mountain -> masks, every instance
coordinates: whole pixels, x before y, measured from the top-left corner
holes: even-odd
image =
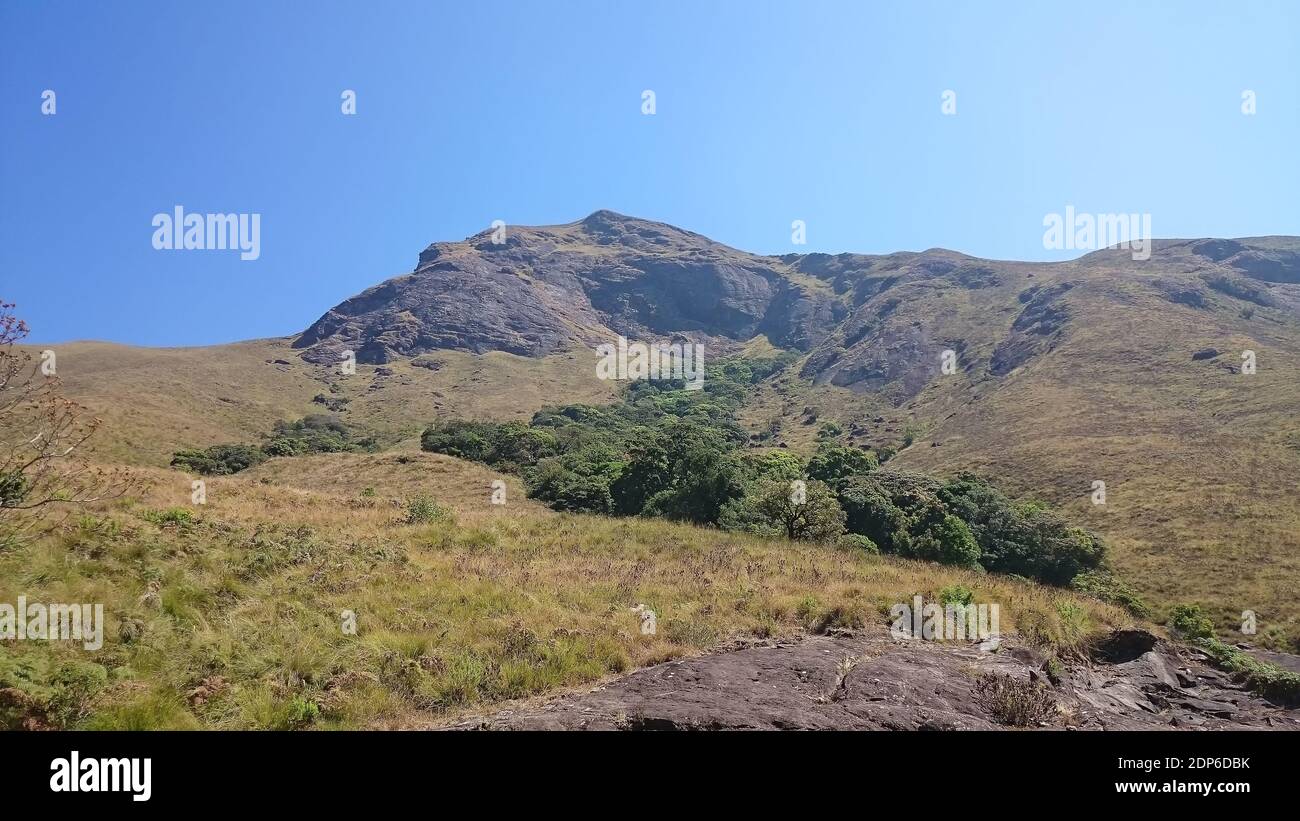
[[[822,340],[847,314],[846,307],[826,283],[801,275],[785,260],[748,254],[674,227],[601,211],[570,225],[536,228],[508,227],[503,242],[490,229],[459,243],[433,243],[421,253],[414,272],[382,283],[332,308],[293,342],[308,362],[334,363],[342,350],[354,350],[359,361],[378,364],[435,350],[500,351],[532,357],[595,344],[621,334],[630,338],[656,336],[722,343],[724,347],[763,334],[778,346],[805,349]]]
[[[1300,567],[1300,327],[1300,238],[1157,240],[1148,261],[1114,248],[1056,264],[986,260],[943,249],[887,254],[750,254],[669,225],[599,211],[573,224],[543,227],[506,226],[504,238],[490,230],[458,242],[435,242],[420,254],[413,272],[383,282],[336,306],[296,337],[203,349],[151,351],[88,343],[61,347],[59,363],[71,393],[107,416],[104,449],[123,458],[162,464],[176,447],[245,440],[265,432],[271,420],[334,408],[347,420],[403,438],[439,416],[525,419],[546,403],[609,401],[619,385],[595,380],[593,346],[616,338],[702,341],[708,356],[777,348],[798,353],[798,362],[762,383],[741,415],[757,443],[808,451],[821,434],[863,446],[898,449],[895,465],[939,474],[980,470],[1022,498],[1046,500],[1108,537],[1117,569],[1157,605],[1198,601],[1227,629],[1253,610],[1263,631],[1276,637],[1300,638],[1300,608],[1290,594]],[[337,363],[347,349],[361,362],[356,377],[339,376]],[[1096,482],[1105,482],[1105,504],[1093,504]],[[956,372],[943,373],[944,352],[951,352]]]

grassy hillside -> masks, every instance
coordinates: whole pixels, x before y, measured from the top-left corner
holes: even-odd
[[[928,326],[948,344],[963,342],[958,374],[940,375],[937,354],[914,394],[888,397],[905,379],[866,393],[800,376],[796,367],[770,381],[743,415],[749,429],[762,432],[781,419],[775,441],[804,452],[812,449],[821,426],[831,420],[845,429],[841,439],[865,446],[902,448],[892,464],[941,475],[972,468],[1021,497],[1043,499],[1107,538],[1117,570],[1162,611],[1179,602],[1196,602],[1212,613],[1224,637],[1244,639],[1238,631],[1243,610],[1256,611],[1261,633],[1250,639],[1286,649],[1300,641],[1300,610],[1290,592],[1300,568],[1300,391],[1300,327],[1285,306],[1267,307],[1208,291],[1200,307],[1167,300],[1158,277],[1138,278],[1102,264],[1069,263],[1021,271],[1019,280],[1004,272],[1004,290],[917,287],[894,309],[888,321],[904,327]],[[987,369],[1015,314],[999,307],[1018,304],[1008,296],[1036,281],[1072,285],[1062,300],[1068,315],[1049,345],[1000,378]],[[1244,349],[1256,352],[1258,372],[1240,373]],[[1106,482],[1106,505],[1092,504],[1092,481]],[[1274,292],[1292,297],[1296,286],[1279,286]]]
[[[614,393],[612,385],[595,379],[594,366],[570,353],[535,360],[497,352],[479,355],[450,351],[384,366],[358,365],[355,375],[343,376],[336,369],[304,362],[285,339],[272,339],[198,348],[151,349],[98,342],[24,346],[36,356],[45,346],[54,349],[65,392],[106,422],[93,445],[100,460],[164,466],[178,449],[257,440],[279,420],[291,420],[336,408],[343,419],[393,441],[417,435],[427,422],[442,415],[524,419],[558,395],[580,397],[577,401],[607,401]]]
[[[976,601],[1000,603],[1003,628],[1057,653],[1069,653],[1090,634],[1131,622],[1115,608],[1061,590],[939,566],[645,520],[556,514],[524,499],[521,487],[508,477],[507,505],[489,504],[493,472],[449,457],[411,452],[283,457],[234,477],[209,479],[207,505],[190,505],[190,476],[169,470],[138,468],[147,485],[137,498],[95,506],[38,542],[0,554],[0,601],[104,602],[107,619],[104,649],[92,655],[60,642],[12,642],[0,654],[0,714],[11,724],[105,728],[204,727],[387,727],[447,721],[474,707],[581,685],[635,667],[704,650],[735,637],[783,635],[886,622],[891,604],[960,584],[974,591]],[[657,634],[642,635],[634,606],[647,605],[658,615]],[[339,615],[346,609],[356,613],[358,634],[345,635]],[[423,495],[437,504],[411,503]]]
[[[328,410],[387,445],[409,441],[430,422],[451,417],[525,421],[543,405],[611,402],[619,385],[594,379],[594,355],[584,349],[537,358],[442,349],[409,358],[391,352],[440,345],[490,345],[520,333],[511,323],[524,318],[548,345],[601,332],[704,334],[712,358],[732,349],[771,355],[773,339],[798,347],[804,359],[760,385],[737,414],[757,445],[811,452],[821,435],[865,447],[899,449],[893,464],[943,476],[976,469],[1019,498],[1044,500],[1108,538],[1113,565],[1163,614],[1175,603],[1203,604],[1225,638],[1237,638],[1243,611],[1255,611],[1262,633],[1253,640],[1283,650],[1300,644],[1300,610],[1289,590],[1300,568],[1300,316],[1300,239],[1161,240],[1147,262],[1110,250],[1051,265],[983,260],[944,250],[883,256],[814,254],[759,258],[670,227],[602,212],[568,226],[512,229],[512,242],[498,248],[483,236],[427,248],[408,296],[433,311],[419,323],[379,288],[345,312],[327,314],[314,353],[325,357],[353,336],[352,319],[378,312],[372,340],[392,360],[345,378],[280,338],[207,348],[146,350],[93,342],[55,346],[68,392],[107,420],[96,446],[101,459],[162,467],[176,449],[258,440],[277,422]],[[512,303],[499,280],[526,281],[557,314]],[[957,373],[940,373],[940,353],[957,351]],[[1255,351],[1258,373],[1241,373],[1244,350]],[[1106,482],[1107,504],[1092,504],[1093,481]],[[493,312],[479,316],[479,298],[493,302]],[[702,331],[700,316],[721,322]]]

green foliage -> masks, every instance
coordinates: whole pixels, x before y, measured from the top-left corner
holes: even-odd
[[[20,471],[15,470],[7,473],[0,474],[0,507],[18,507],[26,497],[30,487],[30,479]]]
[[[184,450],[176,452],[170,463],[172,467],[204,475],[227,475],[236,473],[261,463],[268,457],[258,446],[242,444],[214,445],[204,450]]]
[[[1214,623],[1201,609],[1198,605],[1191,604],[1175,605],[1171,610],[1169,621],[1169,626],[1179,634],[1189,639],[1208,639],[1214,637],[1215,631]]]
[[[729,359],[709,365],[702,390],[686,390],[682,380],[642,380],[630,384],[619,403],[603,406],[577,404],[544,408],[527,424],[450,420],[429,427],[422,435],[422,449],[477,461],[521,475],[529,496],[562,511],[652,516],[794,539],[831,540],[848,530],[855,549],[1018,575],[1060,585],[1101,564],[1104,548],[1100,538],[1066,523],[1040,503],[1016,504],[979,478],[965,475],[945,484],[919,475],[879,471],[880,458],[870,451],[829,441],[842,432],[837,423],[825,421],[821,443],[807,465],[790,452],[742,450],[748,439],[735,417],[756,382],[791,361],[785,356],[767,360]],[[808,500],[797,505],[791,500],[790,481],[807,480]],[[803,411],[809,423],[816,420],[816,408]]]
[[[346,452],[375,449],[376,444],[373,436],[361,436],[336,417],[324,414],[314,414],[293,422],[278,421],[263,445],[239,444],[216,445],[203,450],[182,450],[175,453],[170,466],[205,475],[230,475],[253,467],[269,458],[329,452]]]
[[[1016,505],[985,481],[966,474],[945,484],[923,476],[890,471],[853,475],[838,481],[837,496],[846,513],[848,531],[865,535],[887,553],[1023,576],[1059,586],[1068,584],[1078,573],[1099,567],[1105,550],[1099,537],[1069,525],[1057,515],[1039,505]]]
[[[1224,643],[1213,637],[1203,637],[1193,643],[1205,650],[1217,666],[1232,674],[1234,678],[1256,692],[1282,705],[1291,707],[1300,706],[1300,674],[1281,668],[1276,665],[1262,661],[1235,647]]]
[[[629,386],[621,402],[610,406],[572,405],[544,408],[527,424],[451,420],[429,427],[422,436],[423,449],[481,462],[522,475],[530,497],[545,501],[557,510],[659,516],[704,524],[716,523],[723,505],[741,495],[745,484],[765,475],[799,475],[802,465],[790,455],[753,460],[740,458],[733,453],[748,438],[734,417],[754,383],[790,361],[788,356],[761,360],[726,360],[709,366],[702,390],[686,390],[682,380],[638,381]]]
[[[556,455],[560,449],[554,432],[546,429],[532,428],[519,422],[499,423],[454,420],[428,429],[422,434],[421,445],[424,450],[482,462],[509,470],[517,470],[521,467],[535,465],[539,460]]]
[[[1151,617],[1150,608],[1132,586],[1105,570],[1100,568],[1081,572],[1070,581],[1071,588],[1092,596],[1100,600],[1123,607],[1135,616],[1146,619]]]
[[[406,524],[413,525],[431,524],[437,522],[450,520],[450,513],[439,505],[432,499],[425,495],[418,495],[407,500],[405,516],[403,520]]]
[[[873,555],[878,555],[881,549],[869,538],[863,535],[854,533],[845,533],[836,540],[836,546],[844,550],[859,551]]]
[[[1232,674],[1235,679],[1256,692],[1285,706],[1300,706],[1300,675],[1260,660],[1237,648],[1220,641],[1215,635],[1214,623],[1197,604],[1175,605],[1171,610],[1168,626],[1178,635],[1186,639],[1206,652],[1217,666]]]
[[[733,446],[723,432],[685,420],[672,422],[664,428],[657,441],[668,467],[667,484],[648,498],[644,513],[703,524],[716,523],[724,505],[744,493],[736,461],[726,457]]]
[[[300,695],[294,695],[287,708],[287,722],[291,728],[300,728],[311,724],[320,716],[320,710],[316,702],[305,698]]]
[[[53,658],[0,654],[0,729],[24,729],[73,728],[89,713],[92,698],[108,683],[108,672],[102,665],[76,660],[57,662]]]
[[[926,477],[913,474],[882,472],[866,476],[853,476],[841,482],[837,494],[847,516],[847,526],[850,531],[868,536],[886,553],[909,555],[913,554],[912,535],[924,531],[929,524],[941,521],[944,510],[937,497],[938,483]]]
[[[1015,504],[989,483],[970,474],[963,474],[941,487],[938,494],[943,504],[970,526],[981,549],[981,565],[992,572],[1019,575],[1060,586],[1067,585],[1080,573],[1101,566],[1105,548],[1101,538],[1081,528],[1073,527],[1040,503]]]
[[[974,601],[974,593],[967,587],[963,585],[946,586],[939,591],[938,598],[945,606],[950,604],[962,606],[971,605]]]
[[[750,482],[767,479],[791,481],[803,478],[805,474],[803,462],[796,455],[784,450],[771,450],[762,452],[745,452],[737,455],[737,466],[743,481]]]
[[[275,424],[269,442],[263,445],[263,451],[269,456],[289,456],[317,453],[371,450],[376,446],[373,437],[357,435],[351,428],[336,417],[325,414],[314,414],[293,422],[280,421]]]
[[[834,421],[827,421],[822,424],[819,429],[816,438],[820,441],[830,441],[843,434],[843,429],[841,425]]]
[[[769,535],[781,535],[792,540],[824,541],[833,539],[843,533],[845,517],[832,491],[823,482],[807,481],[802,496],[796,495],[789,482],[777,480],[764,480],[740,497],[729,503],[721,515],[719,524],[728,529],[742,530]]]
[[[959,518],[950,514],[944,514],[930,521],[928,515],[921,518],[909,532],[908,547],[902,553],[907,557],[940,562],[944,564],[971,567],[979,567],[980,549],[968,526]]]
[[[185,527],[194,521],[192,511],[186,508],[170,508],[162,511],[147,511],[143,514],[143,518],[161,527],[168,526]]]
[[[821,443],[808,465],[808,476],[834,486],[843,480],[856,475],[865,475],[877,470],[879,463],[877,457],[873,453],[855,447]]]

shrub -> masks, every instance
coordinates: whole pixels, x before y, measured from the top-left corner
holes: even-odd
[[[40,729],[73,727],[89,713],[92,698],[107,684],[108,676],[106,668],[94,663],[71,660],[58,664],[48,659],[33,659],[0,655],[0,729]]]
[[[1169,625],[1172,630],[1206,652],[1217,666],[1232,674],[1235,679],[1254,691],[1285,706],[1300,705],[1300,675],[1260,660],[1237,648],[1224,643],[1216,637],[1213,621],[1196,605],[1178,605],[1171,609]]]
[[[1032,681],[1013,678],[1005,674],[984,673],[977,678],[975,686],[976,699],[998,723],[1011,726],[1022,727],[1038,726],[1053,719],[1058,712],[1055,700],[1047,688]]]
[[[430,524],[436,522],[443,521],[449,518],[448,512],[427,495],[418,495],[407,500],[406,507],[406,514],[403,520],[405,524],[412,525]]]
[[[579,512],[606,514],[612,513],[613,505],[608,482],[598,477],[570,474],[558,486],[550,496],[551,506],[558,511]]]
[[[902,555],[958,566],[979,567],[980,550],[969,528],[962,520],[950,514],[943,514],[939,521],[914,526],[914,532],[910,532],[909,546]]]
[[[316,702],[305,698],[300,695],[294,695],[287,708],[287,724],[293,728],[300,728],[311,724],[320,716],[320,710]]]
[[[185,508],[170,508],[162,511],[148,511],[143,514],[145,519],[161,527],[170,526],[183,527],[190,524],[194,521],[192,511]]]
[[[921,428],[914,424],[909,424],[904,428],[901,445],[904,449],[912,445],[921,432]]]
[[[1178,634],[1191,640],[1212,638],[1215,634],[1215,629],[1213,621],[1205,615],[1199,606],[1193,605],[1177,605],[1172,608],[1169,620],[1169,626]]]
[[[850,533],[845,533],[836,540],[836,545],[842,549],[852,551],[860,551],[868,554],[877,555],[880,553],[879,547],[869,538],[860,534]]]
[[[843,428],[839,423],[832,421],[827,421],[822,424],[819,429],[816,437],[820,441],[832,440],[843,434]]]
[[[257,446],[240,444],[215,445],[204,450],[185,450],[175,453],[170,466],[205,475],[227,475],[236,473],[259,464],[266,459],[266,454]]]
[[[964,606],[972,604],[974,600],[974,593],[969,588],[962,585],[946,586],[939,591],[938,598],[945,605],[953,604],[954,605]]]
[[[773,450],[759,453],[749,452],[739,454],[736,460],[737,470],[744,481],[751,482],[766,479],[792,481],[804,477],[805,473],[804,465],[798,456],[784,450]]]
[[[22,473],[16,470],[0,475],[0,507],[17,507],[26,497],[30,483],[29,479]]]
[[[1100,600],[1123,607],[1136,617],[1146,619],[1151,617],[1150,608],[1136,591],[1127,583],[1102,568],[1081,572],[1072,579],[1070,587]]]
[[[968,524],[980,547],[982,566],[993,572],[1022,576],[1058,586],[1068,585],[1079,573],[1100,567],[1106,549],[1100,537],[1080,528],[1071,527],[1061,518],[1039,504],[1016,504],[986,481],[967,472],[938,488],[939,501],[949,510]]]

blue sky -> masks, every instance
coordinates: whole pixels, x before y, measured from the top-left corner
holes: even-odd
[[[1155,236],[1300,235],[1300,4],[1289,2],[922,3],[918,2],[593,2],[496,0],[490,3],[78,2],[0,1],[0,298],[18,303],[38,342],[96,338],[151,346],[204,344],[296,333],[341,299],[410,268],[430,241],[460,239],[500,219],[513,224],[568,223],[600,208],[666,221],[759,253],[916,250],[939,246],[987,257],[1044,260],[1077,255],[1043,250],[1043,215],[1063,211],[1150,213]],[[261,213],[261,256],[250,262],[229,251],[155,251],[151,219],[179,204],[190,211]],[[807,246],[790,245],[794,219],[807,222]],[[340,113],[343,89],[357,92],[356,116]],[[56,91],[56,115],[40,113],[45,89]],[[1255,91],[1257,114],[1241,114],[1241,94]],[[645,88],[656,92],[656,114],[640,113]],[[940,111],[945,89],[957,94],[956,116]]]

